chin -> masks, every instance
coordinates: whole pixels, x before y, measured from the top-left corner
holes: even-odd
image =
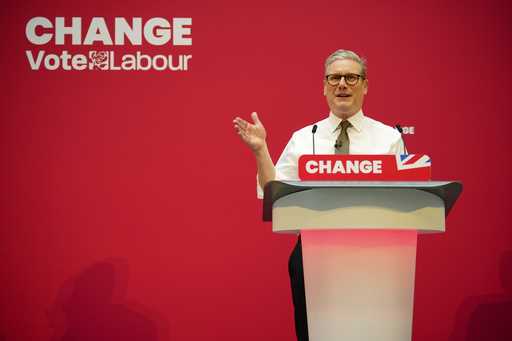
[[[346,106],[342,105],[343,106],[337,106],[336,108],[336,112],[341,113],[348,114],[352,112],[353,110],[354,109],[350,106]]]
[[[345,111],[350,111],[354,106],[352,102],[344,101],[340,101],[334,104],[334,105],[338,111],[339,110],[340,112]]]

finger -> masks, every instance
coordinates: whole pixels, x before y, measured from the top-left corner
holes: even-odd
[[[246,121],[240,118],[236,118],[238,119],[235,119],[235,123],[237,124],[244,129],[245,129],[249,126],[249,122]]]
[[[245,134],[247,133],[245,129],[242,128],[244,127],[239,127],[241,126],[235,124],[233,127],[237,133],[237,134],[241,135],[239,134]]]
[[[243,120],[237,117],[237,118],[234,119],[233,122],[235,125],[241,127],[243,124]]]
[[[243,134],[247,135],[247,130],[242,127],[241,127],[237,125],[235,125],[234,128],[238,134],[244,133]]]
[[[251,117],[254,123],[257,124],[261,124],[261,121],[260,121],[257,113],[255,112],[254,111],[251,115]]]
[[[247,129],[247,127],[239,124],[237,122],[234,126],[237,130],[244,131],[248,130]]]

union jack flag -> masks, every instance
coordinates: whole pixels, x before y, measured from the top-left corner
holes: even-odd
[[[398,170],[414,169],[416,168],[431,167],[431,160],[429,156],[424,154],[402,154],[402,155],[396,155],[397,167]]]

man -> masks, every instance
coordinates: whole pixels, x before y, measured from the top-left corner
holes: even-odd
[[[360,58],[356,53],[346,50],[337,50],[326,59],[325,66],[324,88],[323,92],[330,110],[328,117],[316,123],[317,129],[315,136],[315,153],[320,154],[392,154],[402,153],[403,145],[400,133],[394,129],[364,115],[362,109],[364,98],[368,91],[367,69],[365,60]],[[272,161],[266,143],[266,131],[257,114],[252,112],[252,124],[238,117],[233,120],[234,127],[241,139],[252,151],[257,161],[258,177],[258,194],[262,197],[262,189],[271,180],[298,180],[298,158],[304,154],[311,154],[313,150],[312,141],[312,125],[303,128],[295,132],[292,136],[275,166]],[[290,257],[289,264],[289,270],[295,314],[295,326],[298,341],[308,340],[305,295],[302,262],[302,249],[299,235],[298,241]]]

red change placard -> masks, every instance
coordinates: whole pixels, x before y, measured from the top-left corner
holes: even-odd
[[[411,154],[407,155],[302,155],[299,160],[299,176],[301,180],[344,180],[365,181],[395,180],[399,181],[430,180],[431,174],[431,161],[429,156],[422,154]]]

